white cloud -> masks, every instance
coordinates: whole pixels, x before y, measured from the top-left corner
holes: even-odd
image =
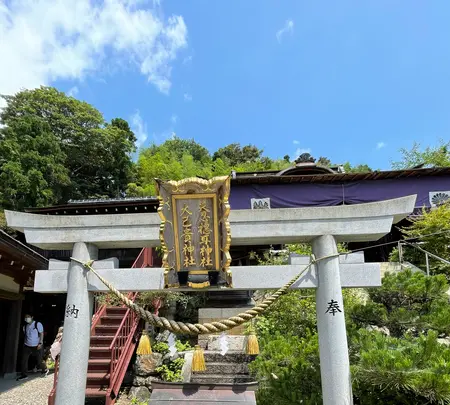
[[[186,65],[191,63],[193,58],[193,57],[194,56],[190,55],[184,58],[182,63],[184,64],[182,65]]]
[[[176,114],[172,114],[171,118],[170,119],[170,120],[172,124],[176,124],[178,120],[178,116]]]
[[[159,144],[163,143],[168,140],[170,139],[174,139],[176,137],[176,133],[171,129],[167,129],[169,130],[165,130],[159,133],[153,133],[153,139],[154,143]]]
[[[67,95],[71,97],[75,97],[78,94],[79,90],[77,86],[75,86],[71,88],[67,93]]]
[[[376,146],[376,149],[379,150],[385,147],[386,146],[385,142],[378,142]]]
[[[276,36],[278,42],[281,42],[282,37],[287,33],[292,34],[294,29],[294,23],[292,19],[288,19],[287,21],[286,19],[285,25],[281,29],[277,31]]]
[[[300,142],[298,140],[294,140],[293,143],[294,145],[298,145]]]
[[[184,100],[188,102],[192,101],[192,96],[188,93],[184,93]]]
[[[176,58],[179,50],[187,46],[187,28],[182,16],[172,16],[167,19],[162,18],[163,13],[158,9],[152,8],[152,2],[148,0],[100,0],[95,2],[90,0],[13,0],[6,2],[0,1],[0,54],[2,58],[0,65],[0,94],[12,94],[23,88],[32,88],[50,84],[56,80],[81,80],[90,75],[99,75],[103,72],[114,72],[120,69],[136,69],[163,93],[168,93],[171,86],[171,64]]]
[[[133,132],[134,132],[137,139],[136,144],[137,147],[143,146],[148,137],[147,128],[147,126],[140,114],[139,110],[135,110],[137,111],[130,117],[130,126]]]

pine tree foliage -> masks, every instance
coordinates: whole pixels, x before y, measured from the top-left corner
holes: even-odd
[[[438,334],[434,330],[416,337],[411,334],[407,334],[401,338],[386,336],[364,330],[360,330],[357,337],[353,343],[353,349],[360,353],[355,363],[352,367],[352,372],[356,394],[361,404],[372,405],[383,403],[389,405],[406,404],[450,404],[450,348],[439,343],[437,339]]]
[[[344,298],[355,405],[396,404],[450,404],[450,349],[448,345],[450,332],[450,305],[447,293],[449,286],[445,276],[439,275],[428,277],[421,272],[406,271],[385,275],[381,287],[367,290],[344,290]],[[301,404],[318,405],[322,403],[318,340],[316,325],[315,302],[310,291],[293,291],[279,299],[256,323],[261,353],[251,365],[251,370],[260,383],[257,402],[263,404]],[[296,245],[289,248],[304,254],[310,253],[309,245]],[[280,258],[268,257],[260,258],[262,265],[274,262]]]

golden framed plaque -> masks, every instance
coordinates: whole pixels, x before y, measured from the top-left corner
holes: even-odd
[[[159,199],[159,205],[158,212],[161,219],[160,238],[163,251],[163,266],[165,270],[165,288],[173,288],[183,286],[194,288],[206,288],[210,286],[224,287],[231,286],[231,274],[229,270],[231,259],[229,252],[231,240],[230,227],[228,218],[230,210],[229,202],[230,184],[230,177],[216,177],[209,180],[197,178],[190,178],[178,181],[165,181],[157,180]]]

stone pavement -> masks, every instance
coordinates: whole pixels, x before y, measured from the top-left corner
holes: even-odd
[[[48,396],[53,385],[53,375],[51,374],[44,378],[41,377],[39,372],[33,375],[31,372],[29,379],[19,382],[9,379],[0,379],[0,405],[48,405]],[[87,400],[85,405],[97,405],[104,404],[104,401],[92,400]],[[125,397],[116,402],[116,405],[129,405],[130,403]]]
[[[30,379],[18,382],[12,379],[0,379],[0,405],[10,405],[14,404],[27,405],[47,405],[47,398],[53,384],[53,375],[50,375],[44,378],[41,377],[39,372],[34,375],[30,374]]]

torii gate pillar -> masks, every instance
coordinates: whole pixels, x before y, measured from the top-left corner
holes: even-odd
[[[339,265],[339,257],[334,257],[317,262],[318,274],[318,287],[316,293],[316,302],[317,322],[319,341],[320,364],[323,400],[323,405],[352,405],[353,401],[347,338]],[[325,235],[315,239],[312,244],[313,255],[318,258],[329,256],[337,253],[337,245],[334,237],[330,235]]]
[[[71,261],[68,272],[68,280],[64,328],[64,335],[72,338],[64,339],[61,350],[61,357],[56,394],[56,405],[84,404],[85,400],[87,368],[89,356],[90,338],[90,330],[93,306],[93,292],[88,291],[88,282],[86,269],[78,263]],[[72,257],[83,262],[97,259],[98,250],[94,245],[76,242],[73,249]]]
[[[232,245],[278,244],[312,242],[314,255],[319,259],[337,253],[336,242],[371,241],[377,240],[390,231],[392,226],[412,212],[415,205],[416,195],[396,199],[352,206],[320,207],[261,210],[237,210],[230,213]],[[341,287],[375,287],[381,284],[379,263],[341,262],[338,256],[318,261],[291,288],[317,288],[317,310],[323,397],[324,405],[352,405],[351,383],[343,304]],[[7,225],[24,233],[29,244],[45,249],[74,249],[73,256],[83,262],[95,258],[97,249],[159,246],[160,242],[160,219],[157,214],[134,214],[79,216],[48,216],[6,211]],[[58,405],[83,405],[88,360],[90,320],[91,315],[89,294],[94,291],[106,291],[105,286],[93,275],[86,275],[82,267],[73,262],[69,264],[50,262],[50,269],[36,272],[35,291],[51,293],[67,291],[69,310],[65,319],[65,337],[63,341],[61,357],[61,370],[56,397]],[[301,270],[302,262],[295,265],[277,266],[240,267],[230,268],[233,282],[232,290],[279,288]],[[164,269],[119,269],[99,263],[99,272],[120,291],[151,291],[165,288]]]

